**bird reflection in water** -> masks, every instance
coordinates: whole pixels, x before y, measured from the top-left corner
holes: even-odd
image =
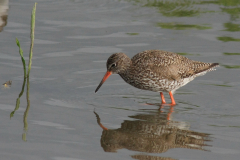
[[[134,155],[130,156],[134,159],[143,160],[176,160],[178,159],[174,159],[169,157],[161,157],[149,155],[144,155],[140,154],[138,155]]]
[[[102,129],[103,129],[101,139],[101,145],[105,152],[117,152],[118,149],[122,149],[124,148],[129,150],[142,152],[153,153],[161,153],[165,152],[170,149],[175,148],[184,148],[200,150],[206,151],[203,146],[210,146],[205,143],[210,140],[209,134],[204,133],[196,132],[189,130],[190,126],[188,123],[169,120],[169,118],[173,109],[171,106],[168,113],[157,110],[142,113],[134,115],[129,117],[135,119],[132,121],[126,120],[121,124],[121,128],[115,129],[109,129],[102,125],[99,115],[94,111],[97,118],[97,122]],[[132,158],[137,159],[142,159],[142,155],[133,155]],[[147,156],[151,159],[156,159],[155,156]],[[163,157],[156,157],[161,158]]]

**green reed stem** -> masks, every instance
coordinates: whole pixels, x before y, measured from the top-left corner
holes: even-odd
[[[27,76],[29,77],[30,72],[32,63],[32,52],[34,44],[34,38],[35,24],[35,20],[36,6],[37,3],[35,3],[35,4],[32,11],[31,22],[31,37],[30,35],[31,41],[30,50],[29,57],[28,72]]]
[[[19,48],[19,53],[21,57],[22,62],[24,71],[24,78],[26,78],[26,67],[25,60],[23,56],[23,50],[21,48],[19,40],[16,38],[16,43]]]
[[[25,60],[23,56],[23,50],[21,48],[19,40],[16,37],[16,43],[19,48],[19,53],[21,57],[22,62],[24,71],[24,78],[21,92],[20,92],[19,96],[16,101],[16,105],[14,110],[10,113],[10,118],[14,116],[15,111],[19,109],[20,102],[20,98],[22,95],[24,91],[26,80],[27,78],[27,100],[28,104],[26,110],[24,114],[24,127],[26,131],[27,129],[27,119],[28,111],[30,106],[29,95],[29,76],[31,68],[32,62],[32,52],[34,44],[34,39],[35,23],[36,4],[37,4],[36,2],[35,5],[33,7],[31,18],[31,33],[30,37],[31,41],[29,57],[28,71],[26,74],[26,65]]]

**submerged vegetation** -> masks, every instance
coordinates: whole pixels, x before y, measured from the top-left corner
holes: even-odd
[[[132,35],[139,35],[139,33],[127,33],[125,34]]]
[[[222,36],[224,37],[217,37],[218,40],[225,42],[233,41],[238,42],[240,41],[240,39],[226,36]]]
[[[221,65],[224,67],[228,69],[239,69],[240,67],[240,65]]]
[[[236,31],[240,31],[240,24],[230,23],[232,22],[228,23],[224,23],[224,27],[226,28],[225,31],[236,32]]]
[[[223,12],[230,15],[230,21],[239,21],[240,13],[240,0],[212,0],[208,1],[202,0],[167,0],[169,1],[163,0],[126,0],[132,2],[137,5],[140,5],[144,7],[150,7],[154,8],[165,17],[197,17],[205,13],[219,13]],[[164,29],[172,29],[176,30],[191,29],[197,29],[202,30],[207,29],[211,29],[211,26],[188,24],[174,24],[161,22],[161,23],[156,24],[159,26]],[[240,30],[238,22],[237,24],[233,23],[229,22],[231,23],[225,23],[224,26],[226,29],[226,31],[238,31]],[[221,10],[221,11],[215,9],[215,7],[204,7],[208,5],[218,5]]]
[[[222,54],[226,55],[240,55],[240,53],[230,53],[225,52],[225,53]]]
[[[168,29],[179,30],[194,29],[203,30],[209,29],[213,28],[205,25],[197,25],[189,24],[173,23],[164,23],[160,22],[156,24],[158,25],[156,26],[158,26],[164,29]]]
[[[218,5],[221,6],[221,10],[229,14],[232,20],[239,18],[240,13],[240,9],[239,4],[240,6],[240,1],[238,0],[213,0],[209,1],[201,0],[194,0],[196,1],[190,0],[167,0],[169,1],[163,0],[128,0],[126,1],[131,1],[135,3],[135,4],[139,4],[145,7],[152,7],[157,8],[159,12],[163,15],[167,17],[191,17],[200,15],[201,13],[218,12],[220,11],[215,10],[209,10],[209,8],[204,8],[200,6],[203,5],[210,4],[214,5]]]

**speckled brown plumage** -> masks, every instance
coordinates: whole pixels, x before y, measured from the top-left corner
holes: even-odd
[[[218,66],[218,63],[207,63],[196,61],[191,60],[183,56],[170,52],[158,50],[148,50],[137,54],[131,59],[123,53],[116,53],[110,56],[107,61],[107,72],[103,79],[99,85],[95,92],[99,89],[105,80],[112,74],[118,74],[129,84],[135,87],[140,89],[153,91],[161,93],[162,103],[166,103],[163,94],[160,92],[169,92],[173,104],[175,104],[172,94],[172,92],[185,85],[196,77],[202,75],[203,75],[207,72],[214,70],[214,67]]]

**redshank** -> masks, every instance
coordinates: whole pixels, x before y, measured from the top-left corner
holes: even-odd
[[[98,86],[95,91],[95,94],[102,85],[111,74],[118,74],[122,77],[124,81],[133,86],[140,89],[144,90],[148,90],[156,92],[160,92],[160,95],[162,100],[162,104],[166,103],[163,92],[168,92],[170,96],[171,100],[170,105],[175,105],[176,103],[173,96],[174,91],[192,81],[195,77],[203,75],[207,72],[215,70],[214,68],[220,64],[216,63],[207,63],[196,61],[191,60],[185,57],[178,54],[166,51],[158,50],[147,50],[137,54],[131,59],[123,53],[116,53],[111,55],[108,59],[106,64],[107,72]]]

